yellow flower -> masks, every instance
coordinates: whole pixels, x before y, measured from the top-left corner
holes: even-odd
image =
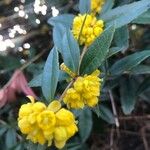
[[[39,127],[35,126],[34,125],[34,130],[31,131],[33,132],[31,132],[27,135],[27,139],[31,140],[33,143],[39,143],[43,145],[46,141],[46,140],[41,129]]]
[[[68,105],[66,106],[69,108],[83,108],[84,107],[84,103],[81,98],[79,93],[73,88],[69,88],[66,93],[63,99],[64,103]]]
[[[27,139],[31,140],[34,143],[38,143],[43,144],[47,143],[50,147],[54,140],[54,142],[55,146],[60,149],[61,148],[63,148],[67,140],[75,134],[78,130],[73,113],[63,108],[61,108],[61,105],[59,101],[55,100],[52,102],[47,106],[44,103],[40,102],[35,102],[33,97],[29,96],[31,103],[29,103],[22,105],[19,111],[18,124],[19,127],[22,133],[27,135]]]
[[[66,126],[70,125],[70,124],[75,122],[75,119],[73,113],[70,112],[70,111],[63,108],[59,110],[56,114],[56,125],[59,126]]]
[[[57,112],[61,107],[61,103],[59,101],[55,100],[53,101],[48,105],[47,109],[53,111],[53,112]]]
[[[33,128],[30,123],[27,116],[23,117],[23,118],[18,120],[18,126],[23,134],[27,134],[33,130]]]
[[[70,108],[83,108],[85,104],[86,105],[90,107],[94,107],[98,102],[98,96],[100,95],[101,79],[98,77],[100,73],[99,70],[97,70],[90,75],[84,75],[84,77],[78,77],[74,83],[72,88],[68,89],[68,90],[65,95],[63,100],[66,105],[67,103],[67,107]]]
[[[75,118],[72,112],[69,111],[63,108],[59,110],[56,114],[56,127],[54,133],[54,142],[56,147],[60,149],[61,148],[63,148],[67,140],[75,134],[78,130],[78,129],[75,122]]]
[[[91,9],[92,13],[95,13],[93,14],[98,13],[102,10],[102,8],[103,4],[104,6],[105,0],[91,0]]]
[[[79,40],[79,44],[82,45],[83,45],[83,44],[87,46],[91,45],[96,38],[103,32],[104,22],[101,20],[97,20],[95,16],[88,14],[84,14],[82,15],[80,14],[74,18],[73,23],[72,32],[76,40]]]
[[[46,110],[42,112],[37,116],[37,122],[39,127],[44,130],[48,130],[52,132],[53,132],[56,122],[56,120],[54,112],[47,110]]]

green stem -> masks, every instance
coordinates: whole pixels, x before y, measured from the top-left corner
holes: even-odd
[[[87,51],[87,46],[84,46],[84,47],[81,54],[79,62],[78,74],[79,76],[79,72],[82,60],[84,56]]]

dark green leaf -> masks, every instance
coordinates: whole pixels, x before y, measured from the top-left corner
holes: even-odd
[[[58,54],[57,50],[54,48],[53,48],[50,53],[46,61],[46,63],[44,67],[43,75],[42,80],[42,90],[43,94],[48,102],[52,101],[54,98],[54,96],[57,85],[59,74],[59,69]]]
[[[133,20],[133,23],[142,24],[150,24],[150,8],[149,10],[138,17],[137,19]]]
[[[84,144],[78,143],[67,143],[66,145],[66,149],[69,150],[80,150],[83,145]]]
[[[127,115],[132,113],[130,112],[134,111],[133,110],[135,106],[136,100],[136,90],[137,86],[136,85],[136,80],[135,82],[132,78],[130,79],[122,78],[120,81],[120,94],[121,106],[124,113],[125,114]]]
[[[101,104],[99,106],[99,115],[102,119],[111,124],[114,124],[115,122],[114,116],[110,109],[105,106]]]
[[[129,74],[135,74],[133,75],[138,74],[150,74],[150,66],[146,65],[139,65],[135,67],[130,70],[129,69]]]
[[[124,27],[118,28],[115,32],[114,37],[114,41],[117,47],[120,47],[121,50],[124,51],[129,47],[129,40],[128,42],[129,38],[129,35],[128,26],[122,26]]]
[[[22,144],[18,144],[13,150],[22,150],[23,148],[22,149],[23,145]]]
[[[112,66],[110,69],[111,74],[114,75],[120,74],[130,70],[134,67],[141,63],[141,62],[150,56],[150,50],[143,50],[145,51],[138,52],[125,57],[119,60],[114,64]]]
[[[139,87],[137,91],[137,95],[139,95],[148,90],[150,90],[150,77],[146,77],[148,78],[145,78],[141,84],[140,83]]]
[[[74,16],[75,15],[66,14],[62,14],[64,15],[58,15],[60,16],[53,17],[48,20],[48,23],[54,26],[59,23],[64,25],[68,28],[70,28],[72,24]]]
[[[82,142],[84,143],[86,141],[90,134],[91,133],[93,121],[92,120],[92,113],[88,108],[84,108],[79,117],[79,124],[78,122],[79,130],[79,134]]]
[[[37,149],[38,150],[46,150],[46,145],[42,145],[38,144]]]
[[[11,128],[11,129],[8,130],[6,134],[6,139],[5,140],[7,148],[11,148],[11,147],[15,146],[16,142],[16,131],[15,130]]]
[[[7,128],[3,126],[0,126],[0,136],[2,136],[7,130]]]
[[[81,14],[87,13],[90,12],[90,8],[91,4],[90,0],[80,0],[79,3],[79,10]]]
[[[136,18],[148,10],[150,3],[150,1],[146,0],[142,0],[140,1],[131,3],[131,4],[121,6],[113,9],[109,11],[101,16],[103,20],[109,24],[113,24],[115,21],[116,25],[115,27],[118,28],[125,25],[129,23]]]
[[[63,46],[61,52],[63,53],[61,53],[63,57],[65,65],[71,69],[72,71],[77,72],[78,70],[79,62],[80,54],[80,50],[78,45],[72,34],[70,30],[67,30],[65,34],[64,33],[63,42]]]
[[[122,47],[123,48],[119,47],[111,47],[113,48],[109,48],[111,49],[109,50],[107,58],[108,58],[114,55],[123,50],[125,49]]]
[[[109,48],[111,44],[112,38],[113,40],[113,35],[115,30],[114,29],[114,25],[110,27],[105,30],[94,42],[88,49],[86,53],[83,58],[80,69],[80,73],[83,74],[90,73],[96,70],[102,63],[106,58],[107,55],[109,51]]]

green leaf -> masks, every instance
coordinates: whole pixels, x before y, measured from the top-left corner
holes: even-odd
[[[28,84],[30,87],[38,87],[42,86],[42,79],[43,75],[41,74],[39,74],[39,75],[33,78]],[[68,79],[69,77],[66,73],[60,70],[59,71],[59,76],[58,81],[62,81]]]
[[[71,77],[66,73],[60,70],[59,73],[59,79],[57,80],[61,81],[65,80]]]
[[[110,109],[105,106],[100,104],[99,107],[99,115],[102,119],[111,124],[114,124],[115,122],[114,116]]]
[[[37,146],[37,150],[46,150],[46,145],[42,145],[38,144]]]
[[[136,81],[135,81],[131,78],[132,79],[122,78],[120,81],[120,94],[121,106],[124,113],[124,114],[128,115],[131,114],[131,113],[133,110],[135,106],[136,100],[136,92],[137,88]]]
[[[48,102],[52,101],[54,98],[55,91],[57,86],[59,74],[59,69],[58,54],[57,50],[54,48],[53,48],[50,53],[46,61],[46,63],[44,67],[43,75],[42,80],[42,90],[43,94]]]
[[[150,90],[150,77],[146,77],[148,78],[145,78],[141,84],[140,84],[138,89],[137,90],[137,95],[139,95],[148,90]]]
[[[77,72],[78,70],[79,65],[80,51],[79,47],[76,40],[74,38],[70,30],[69,31],[68,29],[64,35],[63,40],[63,44],[62,42],[63,46],[61,51],[62,53],[60,54],[62,54],[65,65],[71,69],[72,71]]]
[[[82,148],[84,144],[80,143],[79,144],[80,140],[79,142],[71,142],[66,144],[66,150],[82,150]],[[63,150],[63,149],[62,148],[62,150]],[[65,149],[64,148],[64,150],[65,150]]]
[[[131,23],[142,24],[150,24],[150,8],[149,10],[138,17],[137,19],[133,20],[133,22]]]
[[[0,136],[2,136],[7,130],[8,129],[4,126],[0,126]]]
[[[13,150],[22,150],[23,149],[23,145],[22,144],[18,144]]]
[[[146,65],[139,65],[135,67],[130,70],[129,69],[129,74],[135,74],[133,75],[142,74],[150,74],[150,66]]]
[[[122,73],[126,73],[124,72],[128,71],[139,64],[144,60],[150,56],[150,50],[143,50],[145,51],[137,52],[135,53],[125,57],[119,60],[114,64],[112,66],[110,69],[111,74],[113,75],[117,75]]]
[[[84,143],[88,138],[91,132],[92,128],[93,121],[92,120],[92,112],[87,108],[83,109],[83,110],[80,115],[78,121],[79,119],[78,127],[79,125],[79,133],[82,143]]]
[[[112,56],[123,50],[124,50],[124,48],[118,47],[111,47],[108,53],[107,58],[108,58]]]
[[[115,32],[114,37],[114,41],[117,47],[120,47],[121,50],[124,51],[129,47],[129,35],[128,26],[126,25],[122,27],[117,29]]]
[[[6,133],[6,139],[5,140],[7,148],[13,148],[11,147],[15,146],[16,142],[16,131],[15,130],[11,128],[12,129],[9,129]]]
[[[39,75],[33,78],[28,84],[30,87],[37,87],[41,86],[42,80],[42,74],[39,74]]]
[[[19,67],[21,65],[20,62],[19,58],[16,58],[12,56],[1,56],[0,54],[0,70],[2,68],[8,71],[12,70]]]
[[[79,3],[79,10],[81,14],[87,13],[90,12],[90,8],[91,4],[90,0],[80,0]]]
[[[109,27],[108,27],[94,42],[88,49],[83,58],[82,63],[81,61],[80,73],[83,74],[90,73],[96,70],[102,63],[106,58],[107,55],[109,51],[109,48],[111,44],[115,30],[113,29],[115,28],[114,25]]]
[[[55,47],[59,50],[60,53],[61,51],[62,47],[63,49],[62,42],[62,38],[64,34],[66,31],[66,30],[65,26],[59,23],[58,23],[54,26],[53,31],[53,39]]]
[[[116,26],[114,27],[118,28],[123,26],[129,23],[145,12],[148,10],[150,3],[150,1],[146,0],[142,0],[140,1],[131,3],[131,4],[121,6],[113,9],[102,15],[101,18],[110,25],[111,24],[116,23]]]
[[[72,24],[74,17],[74,15],[66,14],[62,14],[64,15],[60,15],[55,17],[51,17],[48,21],[48,23],[54,26],[59,23],[65,25],[65,27],[69,28],[73,25]]]

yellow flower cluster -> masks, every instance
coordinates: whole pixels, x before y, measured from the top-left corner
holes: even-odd
[[[86,44],[84,45],[88,46],[103,32],[104,22],[101,20],[96,20],[98,19],[94,16],[89,14],[86,14],[82,15],[80,14],[74,18],[73,23],[72,32],[76,40],[79,40],[79,44],[81,45]]]
[[[68,105],[66,106],[69,108],[76,108],[74,109],[82,108],[86,105],[90,107],[94,107],[98,102],[98,97],[100,94],[101,80],[103,80],[98,77],[100,75],[100,71],[98,70],[97,70],[90,75],[84,75],[84,77],[78,77],[74,83],[72,88],[69,88],[66,93],[63,99],[64,103]]]
[[[92,13],[95,13],[93,14],[98,13],[102,10],[102,8],[103,4],[104,6],[105,0],[91,0],[91,9]]]
[[[34,98],[30,96],[29,98],[31,99],[31,103],[29,103],[22,105],[19,111],[18,124],[18,125],[20,129],[23,134],[27,134],[27,139],[31,140],[34,143],[38,143],[43,144],[48,143],[48,147],[49,146],[54,142],[55,146],[60,149],[61,148],[63,148],[67,140],[75,134],[78,130],[77,126],[76,125],[74,115],[69,111],[63,108],[61,108],[61,104],[57,101],[55,100],[47,106],[44,103],[40,102],[34,102]]]

